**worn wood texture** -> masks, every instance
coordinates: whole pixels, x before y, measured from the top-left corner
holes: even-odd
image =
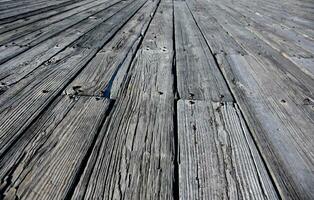
[[[41,4],[27,6],[23,6],[17,9],[16,8],[10,9],[6,9],[0,13],[0,18],[1,22],[0,24],[5,23],[6,23],[22,18],[26,17],[49,10],[62,6],[65,6],[70,4],[73,3],[73,0],[59,0],[57,1],[48,1]]]
[[[178,92],[181,99],[192,99],[203,100],[207,99],[217,101],[232,101],[233,99],[230,93],[223,77],[216,63],[212,54],[196,24],[185,2],[183,1],[175,1],[175,7],[174,11],[175,15],[175,27],[176,61],[177,82]]]
[[[41,13],[22,19],[16,20],[13,22],[4,24],[0,26],[0,34],[10,31],[35,22],[59,15],[64,12],[66,12],[72,9],[79,8],[77,7],[84,6],[91,3],[97,0],[82,0],[84,1],[79,1],[79,2],[64,6],[48,11]]]
[[[93,59],[65,90],[66,94],[84,95],[91,96],[107,96],[112,98],[116,98],[115,92],[111,89],[119,88],[126,74],[132,59],[138,48],[140,42],[143,38],[143,35],[146,31],[156,9],[159,1],[152,1],[150,0],[132,18],[116,35],[110,42],[103,47],[101,51],[97,53]]]
[[[105,125],[100,133],[104,135],[94,149],[76,190],[72,199],[173,199],[174,164],[174,124],[173,120],[174,110],[174,103],[172,64],[173,56],[172,35],[172,5],[171,1],[161,1],[156,13],[132,64],[128,77],[119,93],[119,97],[112,112],[106,126]]]
[[[314,172],[313,168],[314,92],[314,3],[310,0],[218,0],[65,0],[0,0],[0,199],[243,199],[313,199]]]
[[[55,62],[48,64],[48,66],[43,65],[27,77],[2,94],[0,100],[1,109],[0,110],[1,121],[0,126],[0,153],[2,154],[19,136],[23,131],[45,108],[53,98],[61,92],[66,85],[70,82],[73,77],[77,75],[84,66],[90,61],[100,48],[102,43],[104,45],[119,29],[146,1],[136,1],[109,20],[105,22],[94,31],[95,35],[91,34],[87,37],[91,39],[84,38],[66,49],[55,57]],[[80,43],[89,45],[94,48],[85,48],[77,47]]]
[[[59,45],[61,48],[64,41],[65,44],[69,44],[74,41],[70,38],[76,37],[77,38],[92,29],[91,28],[107,19],[106,16],[112,16],[112,10],[119,11],[119,9],[115,9],[123,4],[127,4],[127,2],[133,2],[131,1],[121,1],[121,4],[116,5],[115,3],[112,8],[109,3],[107,7],[106,3],[91,9],[95,11],[91,14],[87,12],[81,14],[81,17],[78,16],[77,19],[72,17],[72,21],[64,20],[59,23],[67,22],[73,25],[68,27],[68,29],[62,29],[65,27],[54,28],[54,25],[58,27],[58,23],[52,24],[47,28],[47,27],[37,30],[19,38],[15,41],[13,41],[4,45],[6,51],[10,51],[9,52],[4,60],[0,60],[0,64],[20,54],[26,50],[35,47],[45,41],[54,41],[54,45]],[[51,48],[55,47],[48,44],[45,44]],[[13,51],[11,50],[12,48],[17,50]],[[16,49],[16,47],[20,47],[20,49]],[[49,30],[51,27],[51,33]],[[58,37],[52,37],[56,35]],[[102,18],[103,15],[105,18]],[[67,27],[66,25],[63,26]],[[77,14],[80,15],[80,13]]]
[[[210,47],[213,54],[224,53],[233,53],[235,52],[244,54],[246,53],[243,49],[240,44],[239,44],[231,37],[229,32],[225,31],[221,25],[215,17],[210,13],[212,5],[207,2],[209,1],[205,1],[199,0],[201,1],[190,0],[192,1],[186,1],[190,10],[192,14],[207,42]]]
[[[247,55],[230,55],[226,56],[219,56],[219,62],[235,96],[253,133],[259,148],[274,178],[280,192],[285,199],[309,199],[313,198],[313,186],[314,174],[313,157],[312,153],[314,150],[313,145],[314,139],[312,134],[314,129],[313,116],[313,106],[311,106],[313,99],[312,92],[314,88],[304,85],[298,80],[288,74],[283,73],[279,70],[270,62],[260,57],[255,57]]]
[[[279,199],[265,167],[242,117],[237,104],[227,102],[221,103],[212,103],[209,101],[179,100],[177,108],[178,112],[179,160],[179,195],[180,199]]]
[[[103,0],[99,0],[83,6],[69,11],[56,16],[27,25],[4,33],[0,35],[0,45],[19,45],[23,46],[26,45],[28,46],[36,44],[54,35],[59,32],[61,32],[87,18],[101,11],[102,10],[111,6],[119,1],[113,1],[109,3],[109,2]]]
[[[69,98],[68,96],[64,96],[53,108],[49,108],[40,118],[33,123],[31,127],[27,130],[18,143],[14,144],[16,148],[12,149],[6,156],[1,158],[1,174],[3,182],[1,186],[5,188],[4,199],[64,199],[70,194],[73,187],[82,170],[89,155],[90,150],[97,137],[99,128],[104,120],[109,104],[109,99],[97,99],[90,97]]]
[[[235,40],[239,43],[249,52],[258,55],[262,55],[272,57],[282,65],[291,66],[292,69],[297,67],[311,76],[313,76],[312,70],[308,66],[308,62],[313,59],[314,55],[313,53],[314,43],[313,39],[309,38],[309,37],[299,33],[293,29],[285,27],[280,24],[270,23],[272,21],[262,16],[257,17],[250,15],[246,16],[242,15],[243,11],[239,13],[228,7],[223,5],[215,5],[212,11],[213,15],[219,20],[224,29],[230,33]],[[224,13],[225,17],[223,17],[217,14]]]
[[[54,37],[50,38],[35,46],[23,47],[11,46],[3,47],[3,51],[6,52],[12,53],[12,55],[6,55],[4,59],[7,59],[14,54],[19,54],[12,59],[8,61],[1,65],[2,69],[0,75],[1,82],[8,86],[14,84],[23,78],[28,74],[38,67],[44,63],[48,64],[55,61],[53,57],[63,50],[86,33],[100,26],[108,20],[114,18],[115,14],[128,5],[128,1],[112,6],[108,9],[104,9],[100,12],[94,15],[90,18],[88,18],[73,26],[65,31]]]

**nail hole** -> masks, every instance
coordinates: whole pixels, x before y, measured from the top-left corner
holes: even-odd
[[[83,86],[74,86],[72,87],[74,91],[75,90],[76,90],[82,87]]]
[[[303,101],[304,105],[310,105],[311,104],[311,100],[309,98],[305,98]]]
[[[192,93],[189,93],[191,99],[193,99],[193,97],[196,96]]]

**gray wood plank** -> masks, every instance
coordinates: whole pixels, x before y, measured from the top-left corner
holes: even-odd
[[[212,103],[209,101],[179,100],[177,106],[179,145],[179,198],[184,199],[279,199],[273,185],[260,156],[241,115],[237,104],[227,102],[221,103]]]
[[[233,101],[232,95],[231,95],[220,71],[214,60],[213,56],[191,14],[185,2],[175,1],[175,29],[176,51],[176,62],[177,82],[178,92],[181,99],[196,99],[201,100],[210,99],[216,101]]]
[[[13,29],[13,30],[0,34],[0,45],[29,45],[34,46],[34,44],[44,40],[44,36],[49,37],[68,28],[93,15],[101,11],[102,10],[111,6],[119,1],[113,1],[109,2],[104,0],[98,0],[85,5],[71,10],[41,21],[35,22],[28,25]]]
[[[49,10],[56,8],[56,7],[68,5],[73,3],[79,0],[59,0],[55,1],[49,1],[44,4],[41,4],[33,6],[28,7],[24,9],[25,8],[15,9],[9,9],[4,12],[1,13],[0,16],[1,23],[0,24],[7,23],[14,20],[29,16]]]
[[[8,60],[25,51],[25,49],[30,49],[35,46],[39,44],[48,40],[49,42],[52,39],[69,36],[66,33],[72,32],[70,36],[82,36],[85,32],[85,27],[87,22],[90,26],[98,22],[100,23],[105,19],[97,17],[102,15],[108,16],[111,10],[115,9],[122,5],[120,4],[116,5],[114,4],[120,1],[116,0],[108,4],[103,4],[97,7],[91,8],[92,13],[87,12],[79,13],[78,14],[77,18],[72,16],[72,21],[68,22],[70,17],[65,19],[60,22],[44,28],[36,31],[25,36],[19,39],[11,44],[3,45],[6,47],[5,50],[13,54],[7,56],[4,60],[0,60],[0,64]],[[14,51],[10,51],[11,48],[15,49],[16,46],[23,47]],[[128,4],[123,0],[122,4]],[[65,25],[68,23],[71,25],[69,26]],[[82,27],[82,32],[80,31]],[[119,9],[115,10],[118,11]]]
[[[22,134],[25,129],[45,108],[64,88],[94,56],[100,48],[96,49],[98,45],[103,44],[103,45],[120,29],[123,24],[129,20],[146,1],[137,1],[132,4],[120,12],[108,21],[99,26],[97,30],[102,32],[95,35],[103,39],[98,39],[96,48],[81,48],[70,46],[61,53],[56,56],[56,60],[61,60],[58,62],[54,62],[47,65],[41,65],[38,69],[8,90],[1,95],[0,102],[1,107],[0,112],[0,155]],[[88,42],[86,39],[84,42]]]
[[[281,26],[293,29],[301,34],[305,35],[310,38],[314,39],[314,31],[312,27],[314,26],[313,20],[305,19],[312,14],[313,14],[313,2],[310,2],[312,8],[307,9],[307,11],[301,13],[299,9],[301,8],[305,8],[305,1],[303,1],[297,6],[293,6],[292,2],[286,2],[286,8],[283,6],[285,3],[281,2],[271,1],[267,1],[268,5],[262,4],[258,1],[249,1],[243,0],[245,1],[238,1],[238,5],[234,8],[243,8],[247,10],[247,12],[257,15],[270,18],[270,21],[274,21],[275,24],[280,24]],[[289,11],[294,10],[293,14]],[[269,5],[270,2],[273,5]]]
[[[219,56],[219,62],[222,69],[234,95],[242,110],[259,148],[281,194],[284,199],[309,199],[313,198],[313,183],[314,177],[313,154],[314,150],[313,145],[314,140],[313,136],[314,124],[313,106],[310,105],[313,100],[314,83],[311,88],[304,85],[293,77],[280,71],[275,65],[262,57],[255,57],[247,55],[235,55]]]
[[[158,1],[153,1],[149,0],[130,20],[116,35],[110,42],[103,47],[101,51],[97,53],[93,59],[65,90],[66,95],[67,94],[94,96],[107,96],[112,98],[116,98],[115,93],[111,88],[120,88],[120,87],[128,69],[131,61],[138,48],[140,42],[143,38],[143,35],[146,31],[156,9]]]
[[[237,15],[232,17],[238,19],[243,19],[250,25],[246,27],[248,29],[258,37],[274,49],[278,51],[282,56],[288,59],[301,69],[303,71],[313,77],[313,71],[310,66],[314,56],[313,51],[314,45],[314,41],[306,35],[299,33],[294,29],[284,26],[280,24],[275,24],[269,17],[259,14],[254,16],[250,15],[255,21],[250,20],[246,17],[239,17],[239,14],[234,14]],[[244,12],[241,8],[242,13]],[[240,20],[238,21],[244,21]]]
[[[280,52],[281,54],[286,55],[293,57],[311,58],[314,56],[312,52],[314,51],[314,41],[307,37],[302,34],[297,33],[297,32],[290,28],[283,27],[281,24],[275,23],[268,18],[263,16],[250,14],[248,15],[243,15],[244,10],[240,8],[239,11],[235,11],[235,9],[225,5],[218,5],[217,10],[232,18],[236,19],[243,24],[242,28],[250,30],[253,33],[258,37],[263,40],[273,48]]]
[[[1,34],[27,25],[41,20],[45,20],[51,17],[53,17],[60,14],[64,12],[66,12],[72,9],[79,8],[77,7],[83,6],[92,2],[96,0],[84,0],[82,1],[58,8],[35,15],[22,19],[20,19],[10,23],[1,25],[0,28],[0,32]]]
[[[47,2],[47,0],[40,0],[32,1],[28,0],[30,1],[20,0],[22,1],[7,1],[1,2],[0,13],[2,12],[6,12],[4,11],[10,9],[15,9],[20,8],[24,6],[35,5],[40,3]]]
[[[56,62],[58,60],[53,57],[64,50],[67,47],[72,44],[75,40],[79,39],[83,35],[99,26],[109,20],[113,17],[122,9],[129,5],[130,2],[124,1],[119,4],[114,5],[92,16],[92,18],[88,18],[82,21],[78,24],[66,30],[60,34],[45,41],[33,47],[21,47],[23,49],[19,49],[20,47],[12,46],[3,48],[3,52],[8,52],[13,52],[13,54],[19,53],[19,51],[25,51],[12,59],[1,65],[2,71],[1,69],[0,78],[1,82],[8,86],[15,84],[23,78],[28,74],[43,64],[48,64],[52,62]],[[5,53],[4,54],[8,59],[8,55]],[[29,49],[26,52],[25,49]],[[0,55],[3,55],[1,51]],[[103,6],[107,7],[106,5]]]
[[[50,113],[46,113],[27,130],[26,134],[34,136],[22,150],[22,152],[16,152],[14,157],[8,158],[10,164],[14,161],[14,168],[11,168],[10,172],[5,179],[8,185],[4,193],[4,199],[52,199],[65,199],[73,186],[76,180],[80,175],[81,168],[89,155],[89,150],[92,146],[98,135],[99,128],[104,120],[109,104],[109,99],[97,99],[90,97],[81,97],[74,99],[70,99],[65,95],[57,104],[55,108],[50,109]],[[18,156],[16,154],[20,154],[17,160],[10,160]],[[19,145],[17,149],[21,149]]]
[[[218,23],[217,19],[212,16],[208,11],[209,11],[211,7],[207,1],[198,1],[192,0],[190,1],[186,1],[192,14],[195,19],[207,42],[211,49],[214,54],[223,53],[233,53],[235,52],[244,54],[246,53],[238,43],[231,37],[230,38],[230,33],[223,29],[223,27]]]
[[[174,126],[173,118],[174,110],[174,103],[172,64],[173,54],[172,39],[172,1],[161,1],[142,44],[131,67],[128,78],[124,83],[124,87],[119,93],[119,97],[115,103],[115,107],[112,111],[107,126],[101,132],[104,136],[92,153],[89,161],[72,199],[173,199],[173,184],[174,140],[174,136],[173,132]]]
[[[312,97],[313,95],[312,89],[314,84],[313,76],[303,67],[298,66],[279,52],[270,46],[247,29],[241,28],[241,24],[235,19],[231,17],[223,17],[219,11],[218,13],[214,6],[211,10],[210,15],[213,14],[217,19],[223,28],[230,33],[237,42],[242,45],[243,49],[255,57],[259,57],[260,59],[264,60],[265,63],[269,63],[279,71],[284,74],[288,74],[289,79],[290,81],[286,83],[291,87],[296,88],[304,94],[298,98],[296,94],[294,96],[297,100],[298,104],[302,102],[304,96]],[[215,57],[220,56],[219,54]],[[228,16],[227,14],[224,16]]]
[[[222,25],[227,31],[231,32],[236,41],[240,43],[247,52],[255,57],[258,57],[263,60],[265,64],[269,63],[279,71],[284,74],[289,74],[288,76],[290,81],[285,83],[286,84],[293,88],[296,88],[304,94],[298,98],[295,94],[294,96],[297,100],[298,104],[302,102],[304,95],[309,97],[313,97],[313,90],[314,80],[312,75],[303,71],[306,71],[292,62],[279,52],[270,46],[251,32],[245,29],[240,29],[241,26],[236,19],[229,17],[224,18],[217,16],[220,20]]]

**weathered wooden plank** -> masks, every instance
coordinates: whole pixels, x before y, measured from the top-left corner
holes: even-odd
[[[310,106],[313,98],[313,77],[309,71],[301,67],[299,68],[291,62],[284,56],[246,29],[239,22],[239,17],[234,18],[218,9],[212,4],[207,14],[214,16],[224,29],[240,44],[251,54],[255,56],[249,59],[249,65],[244,62],[237,62],[236,76],[233,68],[222,67],[222,69],[227,68],[225,74],[228,78],[228,83],[238,89],[232,89],[237,101],[243,110],[250,126],[258,139],[259,148],[262,149],[263,156],[275,177],[275,181],[283,198],[300,199],[309,199],[309,191],[313,190],[311,181],[312,177],[306,174],[311,173],[313,159],[311,156],[313,150],[310,145],[312,139],[310,135],[312,129],[313,119],[313,108]],[[224,54],[215,55],[219,60],[223,60]],[[246,73],[247,67],[243,66],[250,66],[252,71]],[[259,61],[253,62],[255,58]],[[237,57],[242,57],[238,53]],[[242,81],[237,82],[238,78]]]
[[[52,132],[64,118],[77,102],[77,98],[70,98],[70,96],[65,96],[63,95],[54,100],[31,126],[31,127],[27,129],[23,135],[10,147],[6,153],[1,156],[0,161],[0,170],[1,188],[5,188],[6,185],[10,184],[11,181],[7,179],[10,177],[10,171],[15,170],[17,164],[22,157],[24,152],[27,152],[28,156],[24,156],[31,158],[36,151],[41,145],[43,145]],[[25,162],[25,166],[27,166],[27,162]],[[11,178],[14,180],[17,178]],[[27,158],[23,158],[24,160]],[[29,146],[29,148],[26,147]]]
[[[0,45],[18,45],[25,46],[23,45],[33,46],[44,40],[68,28],[97,13],[102,11],[102,10],[111,6],[115,4],[120,1],[113,1],[109,2],[104,0],[97,0],[86,5],[79,7],[44,20],[39,21],[4,33],[0,35]]]
[[[43,111],[50,101],[54,99],[64,88],[94,56],[100,48],[80,48],[71,46],[67,48],[55,57],[59,62],[41,66],[17,84],[2,94],[0,101],[0,154],[2,154],[23,132],[28,125]],[[101,36],[102,39],[98,41],[97,45],[104,44],[117,32],[124,23],[128,21],[145,2],[146,1],[137,1],[121,11],[114,17],[102,24],[98,29],[102,33],[99,33],[94,37]]]
[[[313,99],[314,84],[310,87],[301,84],[301,80],[297,80],[289,74],[286,74],[277,69],[277,66],[261,57],[255,57],[247,55],[227,55],[226,57],[218,55],[220,65],[240,107],[246,119],[264,159],[268,167],[283,198],[288,199],[309,199],[313,198],[313,183],[314,177],[313,154],[314,150],[313,145],[314,139],[313,137],[314,123],[313,107],[310,106]]]
[[[213,13],[223,28],[230,33],[232,33],[232,37],[250,54],[255,56],[253,57],[258,57],[266,63],[268,63],[284,74],[288,74],[288,76],[291,81],[288,82],[290,87],[297,88],[305,94],[300,97],[301,99],[305,95],[311,97],[313,94],[312,90],[314,83],[312,76],[303,69],[305,67],[299,67],[292,62],[279,52],[260,39],[254,34],[247,29],[241,28],[241,24],[235,19],[231,17],[223,17],[219,15],[219,12],[215,11],[218,9],[212,9],[210,13]],[[298,98],[295,94],[294,98]],[[303,87],[299,87],[300,84]],[[297,101],[300,102],[300,100]]]
[[[244,11],[240,8],[240,11],[235,11],[235,9],[225,5],[219,5],[217,8],[218,11],[223,13],[227,16],[230,15],[230,17],[235,19],[244,25],[241,27],[248,29],[258,37],[263,40],[273,48],[282,53],[288,54],[289,56],[298,57],[309,58],[313,57],[314,45],[314,41],[308,38],[303,35],[296,32],[290,28],[283,27],[282,25],[275,23],[268,18],[258,15],[253,15],[251,14],[247,15],[243,15]]]
[[[45,20],[47,19],[68,11],[90,3],[97,0],[84,0],[82,1],[65,6],[64,6],[48,11],[22,19],[17,20],[8,24],[4,24],[0,26],[0,32],[1,34],[30,24],[36,22],[40,20]]]
[[[103,45],[103,43],[98,42],[102,40],[106,36],[106,32],[113,30],[119,30],[119,28],[116,28],[117,23],[120,23],[121,25],[120,27],[126,25],[124,24],[130,20],[120,19],[118,17],[125,16],[129,17],[126,19],[129,19],[145,4],[147,0],[142,0],[140,1],[134,1],[130,4],[128,5],[127,9],[121,9],[115,16],[116,20],[109,20],[105,22],[106,26],[100,24],[97,28],[90,31],[85,34],[73,43],[73,46],[93,49],[101,49]],[[112,29],[107,29],[109,28],[107,26],[108,26]]]
[[[258,37],[263,40],[270,46],[278,51],[286,58],[287,58],[297,66],[303,71],[313,77],[313,71],[310,66],[314,56],[313,51],[314,45],[314,41],[307,36],[299,33],[294,29],[277,24],[268,17],[264,17],[266,16],[259,14],[253,16],[249,15],[252,18],[257,22],[250,20],[244,16],[240,17],[238,14],[234,14],[237,15],[232,17],[235,19],[245,19],[237,21],[243,21],[248,23],[247,29],[248,29]],[[240,11],[245,12],[241,8]],[[276,60],[282,60],[281,58]],[[287,65],[286,63],[283,65]],[[231,8],[228,9],[231,10]]]
[[[116,99],[116,95],[113,94],[112,88],[119,88],[125,76],[131,61],[143,37],[144,32],[146,31],[155,11],[159,1],[152,1],[150,0],[138,11],[122,29],[117,32],[116,36],[98,52],[93,59],[65,90],[65,94],[103,96],[109,96]],[[115,79],[120,76],[119,80]]]
[[[19,13],[23,13],[23,7],[26,10],[30,10],[31,13],[32,9],[32,8],[36,8],[34,10],[39,7],[45,8],[46,7],[45,5],[49,4],[49,1],[45,0],[40,1],[36,0],[37,1],[30,1],[23,5],[17,6],[12,5],[13,7],[8,6],[5,10],[5,8],[1,9],[0,14],[0,16],[3,15],[10,13],[17,13],[15,14],[19,15]],[[63,3],[63,1],[59,1],[62,3]],[[56,4],[51,4],[54,5]]]
[[[2,12],[0,15],[0,20],[1,20],[0,24],[8,23],[9,22],[22,18],[30,16],[36,14],[40,13],[53,9],[57,7],[64,6],[71,4],[79,0],[60,0],[56,1],[49,1],[46,3],[42,5],[32,6],[28,8],[24,9],[23,8],[19,9],[9,9],[5,11],[7,12]]]
[[[293,62],[296,66],[300,67],[301,70],[305,73],[310,76],[314,79],[314,58],[306,58],[296,57],[292,57],[286,56],[287,58]]]
[[[20,50],[19,47],[14,46],[10,47],[4,47],[3,50],[5,52],[10,52],[9,49],[12,49],[14,54],[18,53],[19,51],[25,51],[12,59],[1,65],[2,69],[0,75],[0,79],[6,86],[10,86],[16,83],[42,64],[46,62],[46,64],[58,61],[53,56],[65,49],[69,45],[79,38],[84,34],[94,29],[97,29],[97,27],[114,17],[120,10],[124,8],[130,4],[127,0],[103,10],[95,15],[91,18],[87,18],[80,23],[66,30],[60,34],[41,43],[31,48],[29,47],[20,47],[23,49]],[[4,54],[6,59],[8,58],[7,54]],[[26,51],[25,48],[30,49]]]
[[[177,105],[179,145],[179,199],[278,199],[276,192],[260,156],[253,141],[236,104],[227,102],[221,103],[212,103],[209,101],[179,100]]]
[[[89,29],[84,27],[88,25],[91,26],[94,24],[100,23],[106,19],[106,16],[112,16],[110,14],[113,10],[118,11],[117,7],[122,6],[123,4],[127,4],[127,1],[122,1],[122,4],[115,4],[120,0],[111,1],[113,4],[103,4],[90,9],[95,11],[91,13],[86,12],[81,14],[83,15],[77,19],[74,18],[73,22],[68,22],[73,25],[64,31],[64,27],[60,27],[55,29],[53,29],[54,24],[50,25],[53,27],[47,27],[42,30],[38,30],[26,36],[22,37],[21,41],[16,41],[11,44],[5,46],[5,50],[10,52],[4,60],[0,60],[0,64],[8,60],[25,51],[25,49],[30,49],[35,46],[43,42],[59,39],[60,41],[60,36],[64,41],[66,36],[71,38],[76,36],[76,38],[81,36]],[[98,18],[98,16],[102,16],[105,15],[105,19],[101,18],[102,17]],[[65,19],[60,22],[61,23],[69,21]],[[16,46],[22,47],[20,49],[16,49]],[[10,51],[12,47],[16,51]],[[68,40],[69,43],[74,41]],[[68,26],[64,25],[65,29]],[[82,32],[80,31],[82,28]],[[52,28],[52,30],[49,29]],[[68,33],[71,32],[71,34]]]
[[[47,2],[47,0],[41,0],[33,1],[27,0],[29,1],[22,0],[20,1],[5,1],[3,2],[1,1],[0,13],[5,12],[5,10],[11,9],[15,9],[20,8],[26,6],[30,6],[31,4],[31,6],[45,2]]]
[[[199,1],[191,0],[186,2],[202,33],[211,49],[214,54],[223,53],[233,53],[235,52],[244,54],[246,53],[242,48],[230,35],[230,33],[225,31],[214,17],[210,15],[209,11],[211,7],[207,1]]]
[[[191,14],[185,2],[175,1],[175,7],[174,11],[175,15],[175,27],[176,61],[177,82],[178,92],[181,99],[196,99],[201,100],[210,99],[216,101],[233,101],[232,95],[231,95],[220,71],[214,60],[213,56]]]
[[[296,6],[292,9],[292,2],[287,3],[288,7],[283,8],[283,2],[278,2],[277,6],[272,3],[276,3],[276,1],[267,1],[274,5],[269,5],[265,6],[265,4],[261,4],[261,2],[257,1],[238,1],[238,6],[235,8],[245,8],[249,12],[256,15],[266,16],[272,20],[275,24],[279,24],[285,27],[294,29],[295,31],[307,36],[310,38],[314,39],[313,20],[305,19],[313,13],[313,6],[309,9],[301,14],[300,10],[296,11],[297,9],[305,6],[305,1],[302,1],[301,5]],[[289,11],[296,10],[293,14]],[[276,7],[276,9],[273,8]]]
[[[14,166],[5,179],[8,185],[4,193],[4,199],[65,199],[73,187],[77,179],[80,175],[81,168],[85,166],[85,161],[89,155],[89,149],[91,149],[98,135],[99,128],[104,120],[109,104],[109,99],[97,99],[90,97],[81,97],[69,100],[67,95],[57,103],[56,108],[50,109],[51,113],[46,113],[27,130],[26,134],[34,136],[24,148],[22,148],[22,152],[14,153],[19,154],[18,159],[13,161],[9,159],[10,162],[14,162]],[[13,159],[18,156],[14,155]]]
[[[172,40],[172,33],[173,29],[172,24],[172,1],[161,1],[141,46],[135,58],[130,70],[128,79],[124,82],[124,86],[120,93],[107,125],[101,132],[105,136],[99,143],[99,148],[94,149],[86,168],[76,189],[74,194],[73,199],[173,199],[173,185],[174,139],[173,128],[174,100],[172,66],[173,53]]]

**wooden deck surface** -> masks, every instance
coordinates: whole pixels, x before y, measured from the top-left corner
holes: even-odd
[[[218,200],[222,199],[271,200],[281,199],[294,200],[314,200],[314,1],[308,0],[106,0],[0,0],[0,198],[9,200],[104,199],[145,199]]]

